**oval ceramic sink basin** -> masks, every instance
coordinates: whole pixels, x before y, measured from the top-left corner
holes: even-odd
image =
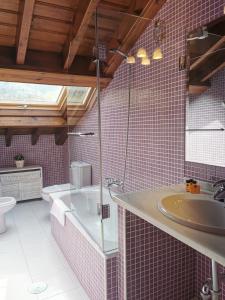
[[[159,203],[159,208],[162,213],[169,218],[176,222],[189,227],[199,230],[217,234],[225,235],[225,204],[211,199],[209,195],[203,194],[195,195],[187,193],[182,194],[176,194],[163,198]]]

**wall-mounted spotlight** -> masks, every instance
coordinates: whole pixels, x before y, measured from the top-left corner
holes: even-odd
[[[137,52],[137,57],[140,58],[146,58],[147,56],[147,52],[145,48],[139,48]]]
[[[135,64],[136,60],[134,56],[129,56],[126,58],[126,62],[129,64]]]
[[[150,59],[147,57],[145,57],[141,59],[141,64],[146,66],[149,65],[150,65]]]

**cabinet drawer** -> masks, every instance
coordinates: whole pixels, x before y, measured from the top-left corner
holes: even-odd
[[[10,185],[15,183],[32,181],[37,180],[41,178],[41,174],[40,170],[36,170],[38,171],[20,172],[18,172],[5,174],[1,174],[0,177],[0,182],[5,185],[8,184]]]
[[[19,184],[12,184],[10,185],[1,185],[0,187],[2,196],[5,197],[14,197],[17,201],[21,200],[20,190],[19,188]]]
[[[42,185],[41,187],[41,182],[40,177],[39,180],[34,181],[36,182],[32,182],[20,183],[21,199],[24,200],[32,199],[41,198],[41,191]]]

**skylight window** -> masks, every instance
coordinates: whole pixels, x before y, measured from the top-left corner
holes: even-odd
[[[28,83],[6,82],[0,81],[0,105],[8,106],[11,107],[16,106],[19,108],[25,108],[30,107],[37,105],[41,106],[50,105],[59,107],[64,101],[67,101],[67,104],[74,105],[81,105],[85,103],[89,98],[92,94],[93,88],[89,87],[69,86],[68,87],[56,85],[34,84]]]
[[[4,104],[4,103],[8,104],[21,105],[37,104],[44,105],[55,105],[58,103],[60,95],[64,86],[51,85],[37,84],[26,83],[8,82],[0,82],[0,104]]]
[[[90,93],[91,89],[90,87],[67,87],[68,94],[67,101],[68,104],[84,104],[86,100]]]

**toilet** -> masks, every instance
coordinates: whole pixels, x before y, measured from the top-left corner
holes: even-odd
[[[42,199],[46,201],[51,202],[50,194],[53,193],[60,192],[72,189],[77,189],[81,188],[85,186],[90,186],[91,184],[91,165],[85,162],[79,161],[72,161],[70,167],[70,183],[49,186],[42,189]]]
[[[5,214],[6,213],[12,209],[16,204],[16,199],[13,197],[0,197],[0,234],[5,232],[6,231]]]

